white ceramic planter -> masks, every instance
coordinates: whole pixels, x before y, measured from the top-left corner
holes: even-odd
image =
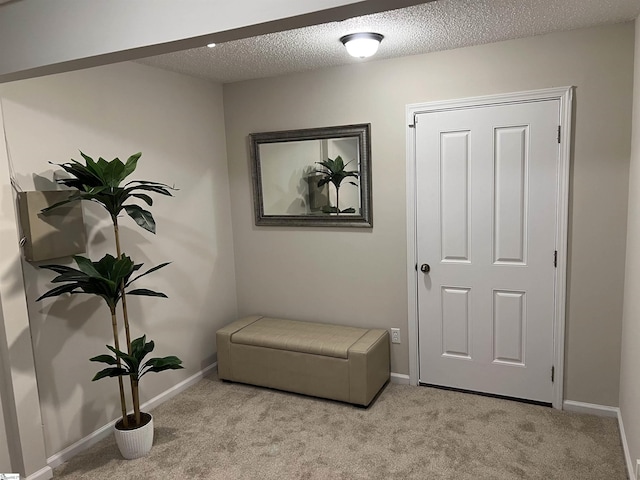
[[[114,431],[116,442],[122,455],[126,459],[133,459],[146,456],[150,451],[153,443],[154,431],[153,418],[151,414],[147,414],[152,418],[147,424],[137,429],[131,430],[119,430],[114,427]]]

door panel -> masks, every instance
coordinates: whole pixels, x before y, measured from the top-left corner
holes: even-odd
[[[526,215],[527,183],[526,172],[528,171],[526,146],[528,126],[495,129],[494,190],[494,243],[493,247],[494,255],[494,263],[525,264],[526,242],[526,230],[527,222]]]
[[[526,323],[526,292],[502,291],[494,290],[493,315],[493,362],[499,362],[523,366],[525,363],[524,359],[525,341],[524,335]]]
[[[447,356],[469,358],[470,347],[469,338],[470,323],[469,320],[469,305],[470,289],[464,288],[442,287],[441,291],[442,295],[442,326],[443,338],[442,355]]]
[[[441,135],[441,169],[442,173],[441,204],[441,237],[442,252],[441,257],[443,261],[456,262],[469,262],[470,231],[468,202],[469,196],[469,179],[468,175],[469,165],[468,138],[469,132],[446,132]]]
[[[431,264],[429,274],[419,274],[418,292],[419,382],[547,402],[552,400],[551,372],[553,348],[553,327],[556,274],[553,261],[555,248],[559,150],[557,140],[557,126],[559,122],[559,100],[469,108],[420,114],[416,116],[417,244],[418,262]]]

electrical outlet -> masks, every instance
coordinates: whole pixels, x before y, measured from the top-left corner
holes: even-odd
[[[391,328],[391,339],[392,343],[400,344],[401,342],[400,333],[400,329],[398,328]]]

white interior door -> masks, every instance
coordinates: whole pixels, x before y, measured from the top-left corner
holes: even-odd
[[[416,234],[418,267],[429,265],[429,272],[418,274],[418,339],[420,383],[458,388],[550,403],[553,396],[552,376],[556,270],[555,266],[559,157],[558,129],[560,110],[560,100],[541,101],[476,107],[423,113],[416,116]]]

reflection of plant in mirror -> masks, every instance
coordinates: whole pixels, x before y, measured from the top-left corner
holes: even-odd
[[[346,168],[351,161],[345,164],[341,156],[337,156],[333,161],[330,157],[325,161],[318,162],[323,168],[315,171],[323,175],[323,177],[318,183],[318,187],[321,187],[326,184],[331,183],[333,184],[336,190],[336,207],[328,206],[322,209],[324,213],[335,213],[338,215],[341,213],[355,213],[355,208],[350,208],[342,210],[339,209],[339,190],[342,182],[345,178],[350,177],[358,178],[358,172],[355,170],[351,171],[347,171]],[[356,182],[350,181],[347,182],[357,187]]]

